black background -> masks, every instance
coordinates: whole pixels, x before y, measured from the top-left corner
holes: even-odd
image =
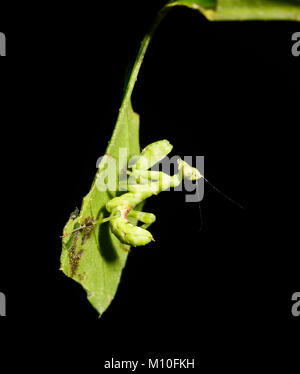
[[[227,367],[236,367],[236,355],[249,361],[266,355],[267,348],[277,349],[292,342],[299,331],[299,320],[291,315],[291,295],[300,290],[297,214],[299,205],[298,168],[299,84],[299,59],[291,55],[291,34],[300,30],[296,23],[263,22],[210,23],[197,12],[180,7],[171,11],[159,28],[149,48],[132,97],[133,105],[141,120],[141,146],[165,137],[173,144],[175,155],[205,155],[205,175],[212,183],[246,208],[241,210],[205,185],[205,198],[201,204],[203,227],[200,232],[199,205],[184,203],[184,193],[163,193],[147,203],[146,210],[156,214],[157,222],[150,228],[157,242],[133,250],[129,256],[116,297],[101,319],[87,301],[83,289],[59,271],[60,241],[59,236],[70,214],[88,191],[96,171],[95,162],[104,152],[117,117],[126,70],[134,60],[141,40],[164,1],[148,1],[112,6],[81,5],[64,8],[56,4],[5,10],[1,13],[0,29],[7,37],[7,59],[1,59],[1,104],[3,212],[0,288],[7,296],[7,318],[1,318],[1,334],[6,334],[6,347],[25,346],[28,338],[32,336],[43,352],[44,343],[54,337],[53,347],[72,348],[74,356],[82,354],[84,348],[92,349],[90,360],[97,362],[99,369],[113,356],[128,359],[178,355],[184,355],[209,362],[212,368],[220,361]]]

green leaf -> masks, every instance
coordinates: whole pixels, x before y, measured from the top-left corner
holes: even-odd
[[[108,306],[115,295],[120,279],[121,274],[126,262],[129,246],[120,243],[118,240],[110,231],[108,222],[101,225],[95,225],[90,232],[83,230],[76,231],[69,235],[63,238],[63,248],[61,258],[61,269],[65,274],[81,284],[87,292],[88,299],[101,315]],[[64,234],[69,232],[79,227],[85,223],[95,221],[107,216],[105,205],[111,198],[115,196],[115,191],[100,191],[97,187],[99,179],[104,170],[108,176],[115,172],[115,169],[111,169],[108,162],[108,168],[104,169],[107,158],[103,158],[90,191],[84,199],[79,216],[74,219],[70,218],[65,227]],[[132,111],[130,99],[122,108],[112,137],[106,152],[117,161],[119,157],[118,153],[120,148],[127,148],[129,158],[136,154],[140,154],[139,137],[139,116]]]
[[[108,201],[116,195],[116,191],[100,191],[97,187],[104,174],[118,178],[119,172],[126,165],[119,165],[119,148],[126,148],[128,159],[140,153],[139,136],[139,116],[133,111],[131,103],[131,95],[146,51],[154,32],[159,24],[171,7],[179,5],[187,6],[201,11],[209,20],[273,19],[300,20],[300,7],[299,1],[251,0],[221,0],[217,1],[211,0],[172,0],[160,11],[154,23],[142,42],[139,52],[127,84],[116,125],[113,134],[106,151],[107,156],[101,160],[100,166],[88,195],[84,198],[79,215],[72,214],[64,229],[64,234],[69,234],[64,237],[61,258],[61,270],[69,277],[81,284],[87,292],[88,300],[101,315],[110,304],[116,293],[120,281],[121,275],[127,259],[129,246],[122,244],[111,232],[108,223],[92,226],[94,222],[107,216],[105,206]],[[117,161],[119,168],[113,169],[108,161],[111,156]],[[82,225],[86,225],[86,229],[79,229]]]
[[[166,5],[169,7],[180,5],[189,7],[195,9],[197,9],[205,15],[208,19],[213,21],[232,20],[281,20],[300,21],[300,0],[172,0]]]
[[[64,237],[63,241],[61,259],[61,269],[65,274],[81,284],[87,292],[88,300],[101,315],[108,307],[115,295],[128,254],[130,247],[121,243],[110,231],[109,223],[104,223],[100,225],[90,226],[91,230],[78,230]],[[119,165],[119,148],[127,148],[127,162],[132,156],[140,154],[139,135],[139,116],[133,111],[131,103],[131,96],[137,76],[149,43],[156,28],[164,16],[166,11],[161,11],[143,41],[127,84],[116,125],[113,134],[106,151],[108,156],[102,159],[90,191],[83,201],[80,213],[75,219],[72,214],[62,233],[67,234],[87,223],[90,224],[107,216],[105,206],[108,201],[116,195],[115,191],[99,191],[97,186],[104,173],[118,179],[119,171],[127,165]],[[107,157],[114,157],[118,164],[117,171],[111,167]]]

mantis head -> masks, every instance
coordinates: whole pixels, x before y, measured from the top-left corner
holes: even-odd
[[[191,167],[189,164],[184,161],[180,159],[178,161],[178,168],[180,172],[181,170],[183,177],[193,181],[198,179],[203,178],[203,177],[198,170],[198,169]]]

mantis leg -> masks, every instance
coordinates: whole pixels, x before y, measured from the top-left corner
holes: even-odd
[[[144,170],[135,170],[131,172],[128,173],[134,177],[139,177],[146,181],[153,180],[160,180],[162,177],[162,172],[158,171]]]
[[[100,219],[94,222],[93,225],[101,224],[105,222],[107,222],[113,219],[120,217],[121,213],[120,215],[120,212],[117,212],[112,214],[108,217],[103,219]]]
[[[144,223],[141,226],[142,228],[147,229],[151,224],[155,222],[156,218],[156,216],[155,215],[151,213],[143,212],[132,210],[128,215],[128,217],[134,218]]]

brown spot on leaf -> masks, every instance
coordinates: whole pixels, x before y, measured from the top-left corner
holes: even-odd
[[[83,230],[84,236],[83,236],[81,244],[85,244],[86,240],[90,237],[94,227],[94,218],[92,217],[87,217],[83,222]]]
[[[83,252],[83,250],[82,249],[77,252],[76,251],[76,245],[78,238],[78,236],[77,235],[72,246],[70,250],[69,256],[71,269],[71,277],[75,277],[74,276],[77,270],[79,264],[79,260],[81,259]],[[79,236],[79,233],[78,234]]]

